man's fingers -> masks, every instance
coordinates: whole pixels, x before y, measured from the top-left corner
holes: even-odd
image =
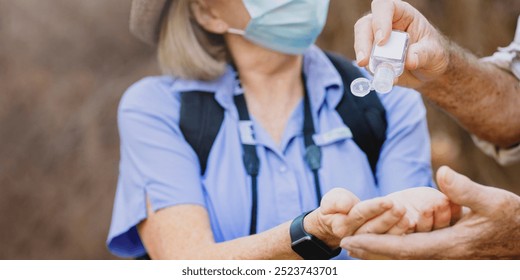
[[[392,30],[395,7],[394,0],[374,0],[371,5],[372,12],[373,16],[372,19],[372,31],[374,35],[374,42],[379,45],[383,45],[387,42]]]
[[[357,21],[354,27],[354,31],[355,41],[354,47],[356,54],[356,61],[360,67],[368,66],[369,59],[371,52],[374,40],[374,35],[372,31],[372,15],[370,14],[363,17]]]
[[[384,197],[381,197],[363,201],[355,205],[349,213],[346,220],[346,223],[349,227],[347,235],[351,235],[355,232],[365,223],[373,218],[378,216],[382,214],[386,211],[393,207],[392,201]]]
[[[376,254],[365,250],[359,249],[352,249],[348,251],[347,250],[348,255],[354,258],[368,260],[391,260],[392,258],[387,256],[381,255]]]
[[[405,68],[410,71],[419,70],[434,76],[445,72],[448,64],[446,49],[442,45],[440,37],[436,37],[432,35],[432,36],[420,38],[414,43],[409,46],[405,63]],[[422,78],[419,75],[418,78]]]
[[[348,251],[349,255],[356,258],[365,259],[379,259],[383,256],[388,258],[397,259],[415,258],[411,253],[407,251],[409,247],[422,246],[425,242],[418,243],[414,240],[410,240],[410,235],[399,236],[391,235],[385,235],[365,234],[363,235],[357,235],[344,238],[340,244],[341,247]]]
[[[379,45],[384,45],[389,39],[392,29],[395,29],[403,31],[407,31],[408,27],[415,21],[420,14],[409,4],[400,0],[374,0],[372,3],[372,11],[373,17],[372,24],[372,28],[376,43]]]
[[[417,42],[410,45],[408,50],[405,64],[405,68],[412,71],[414,70],[426,68],[426,69],[431,68],[429,65],[432,62],[431,59],[435,50],[433,50],[429,41],[425,40],[421,40]]]
[[[341,242],[341,247],[347,250],[352,257],[367,259],[379,258],[383,257],[395,259],[422,259],[435,258],[440,251],[450,255],[443,246],[443,244],[451,244],[453,237],[449,235],[449,231],[442,230],[426,233],[416,233],[398,236],[394,235],[379,235],[371,234],[357,235],[344,238]]]
[[[394,206],[394,207],[388,210],[382,214],[368,221],[359,228],[354,234],[364,234],[368,233],[381,234],[388,232],[391,229],[402,219],[406,211],[403,207]]]
[[[477,212],[480,211],[484,211],[487,209],[489,197],[488,196],[488,188],[472,181],[468,178],[454,171],[448,167],[444,166],[437,171],[437,180],[440,190],[454,203],[462,206],[466,206]]]

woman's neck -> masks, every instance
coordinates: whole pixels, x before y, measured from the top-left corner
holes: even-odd
[[[285,128],[291,114],[302,98],[304,94],[304,86],[302,76],[302,67],[303,61],[302,56],[288,55],[268,50],[255,45],[236,35],[230,35],[226,39],[243,87],[249,111],[262,125],[271,135],[276,143],[280,143]]]
[[[302,69],[302,56],[288,55],[268,50],[255,45],[242,38],[235,35],[231,35],[228,41],[228,45],[243,86],[247,96],[259,100],[271,100],[269,104],[276,100],[282,101],[287,99],[300,98],[303,94]]]

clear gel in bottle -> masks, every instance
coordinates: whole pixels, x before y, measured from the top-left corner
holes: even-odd
[[[363,97],[370,93],[370,91],[374,90],[379,93],[383,94],[388,93],[392,90],[394,84],[394,80],[404,72],[404,67],[408,45],[409,37],[406,32],[398,31],[393,30],[391,34],[389,41],[383,46],[374,45],[370,59],[368,69],[374,76],[372,81],[371,81],[364,77],[354,80],[351,84],[351,90],[352,94],[359,97]]]

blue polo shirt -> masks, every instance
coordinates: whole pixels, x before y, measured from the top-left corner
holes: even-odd
[[[232,97],[237,94],[235,74],[230,66],[223,76],[211,82],[184,80],[167,76],[145,78],[129,88],[122,98],[118,112],[118,120],[121,143],[120,170],[111,226],[107,242],[110,252],[122,257],[136,257],[144,254],[145,250],[135,226],[146,217],[146,196],[155,210],[182,204],[200,205],[207,208],[215,241],[224,242],[248,235],[251,216],[251,179],[244,169],[238,123],[240,119]],[[344,87],[340,75],[322,51],[313,45],[304,55],[304,69],[316,131],[315,140],[322,149],[323,161],[319,176],[323,194],[335,187],[344,187],[363,200],[418,186],[433,186],[431,173],[429,137],[424,108],[420,95],[412,90],[396,87],[391,93],[379,96],[386,110],[388,124],[387,139],[382,148],[375,180],[365,153],[355,144],[350,133],[333,133],[348,130],[335,108],[343,95]],[[260,163],[258,182],[258,232],[264,231],[295,218],[302,213],[317,207],[313,176],[303,157],[305,149],[302,130],[304,113],[302,101],[292,114],[288,122],[280,144],[276,144],[260,124],[252,117]],[[180,93],[188,91],[214,91],[216,100],[225,110],[224,119],[209,156],[206,173],[201,177],[198,156],[185,140],[179,127],[180,109]],[[338,258],[347,258],[343,252]]]

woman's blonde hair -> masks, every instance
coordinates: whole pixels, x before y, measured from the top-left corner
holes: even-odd
[[[173,0],[168,9],[162,22],[159,39],[158,48],[158,60],[163,73],[184,79],[207,80],[212,80],[218,78],[224,73],[228,56],[226,44],[222,35],[210,33],[202,28],[192,15],[190,4],[191,0]]]

